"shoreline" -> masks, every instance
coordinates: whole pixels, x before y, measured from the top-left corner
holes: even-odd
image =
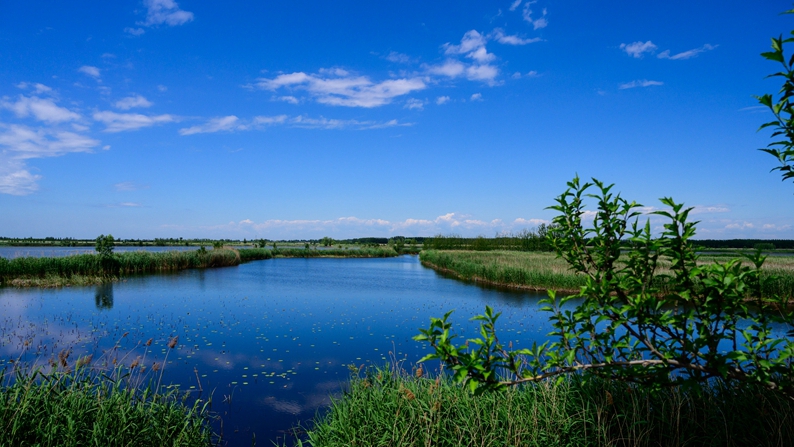
[[[198,250],[163,252],[129,252],[116,254],[110,259],[115,265],[109,269],[103,268],[103,261],[98,254],[87,254],[50,258],[16,258],[10,260],[0,257],[0,288],[36,288],[49,289],[67,287],[93,286],[123,281],[127,278],[150,274],[174,273],[189,269],[202,269],[237,266],[252,261],[279,258],[380,258],[395,257],[402,254],[390,248],[377,248],[313,250],[295,249],[239,249],[229,248],[202,252]]]
[[[442,274],[464,282],[472,282],[478,285],[482,285],[508,289],[512,290],[523,291],[544,292],[553,291],[564,294],[577,294],[579,290],[563,288],[552,288],[523,284],[499,282],[476,276],[467,277],[460,273],[454,270],[436,265],[428,261],[421,261],[422,265]]]

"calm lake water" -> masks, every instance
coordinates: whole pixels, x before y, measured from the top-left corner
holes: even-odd
[[[53,290],[0,288],[0,369],[9,367],[11,360],[44,363],[64,349],[73,348],[70,361],[89,353],[100,359],[120,339],[119,359],[128,365],[139,355],[147,367],[167,358],[162,383],[178,384],[183,391],[203,389],[202,397],[213,396],[212,410],[222,417],[224,438],[231,446],[250,446],[253,433],[259,445],[268,445],[300,422],[306,422],[329,404],[331,395],[340,395],[349,377],[348,365],[384,365],[395,357],[409,370],[428,348],[410,339],[434,317],[454,308],[453,318],[463,336],[475,336],[475,325],[467,321],[489,304],[504,313],[498,324],[505,345],[512,339],[514,347],[527,347],[550,331],[546,315],[538,311],[537,301],[542,295],[486,289],[449,279],[421,266],[415,255],[381,259],[278,259],[252,262],[235,267],[184,271],[177,274],[134,277],[123,282],[97,287],[76,287]],[[172,336],[179,336],[178,346],[170,353],[166,345]],[[151,337],[153,341],[148,350],[144,345]]]

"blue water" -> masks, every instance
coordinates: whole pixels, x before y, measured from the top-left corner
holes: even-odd
[[[164,361],[163,384],[174,384],[204,398],[212,395],[212,410],[221,417],[223,438],[230,446],[250,446],[254,433],[258,445],[269,445],[297,424],[307,422],[343,390],[349,376],[348,366],[384,365],[397,360],[408,370],[429,350],[411,339],[421,327],[427,327],[431,316],[439,317],[454,308],[453,319],[463,337],[476,335],[469,317],[482,312],[487,303],[504,313],[498,323],[502,343],[513,342],[514,349],[532,345],[550,331],[546,315],[538,310],[539,294],[485,289],[448,279],[422,266],[414,255],[382,259],[277,259],[251,262],[236,267],[184,271],[177,274],[134,277],[112,285],[56,289],[0,289],[0,368],[9,367],[11,360],[43,364],[63,350],[71,348],[70,362],[87,353],[100,362],[113,359],[127,366],[140,356],[141,363],[149,368]],[[170,337],[179,336],[178,346],[172,351],[166,348]],[[118,351],[110,350],[119,341]],[[151,347],[143,346],[151,338]]]

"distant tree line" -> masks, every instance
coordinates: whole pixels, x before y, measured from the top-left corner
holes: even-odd
[[[506,233],[498,234],[492,238],[481,236],[474,238],[466,238],[455,235],[445,236],[441,235],[424,239],[423,249],[458,250],[491,251],[496,250],[525,251],[549,251],[553,248],[549,244],[547,237],[548,233],[554,230],[554,226],[542,224],[533,230],[525,229],[517,233]]]
[[[764,250],[775,249],[794,249],[794,240],[776,239],[740,239],[718,240],[704,239],[706,240],[692,240],[693,245],[703,248],[728,249],[760,249]]]

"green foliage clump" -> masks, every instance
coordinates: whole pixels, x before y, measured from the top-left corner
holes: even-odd
[[[668,220],[660,238],[653,237],[649,221],[641,226],[637,221],[639,204],[627,201],[611,192],[612,186],[598,182],[582,184],[576,177],[552,208],[562,213],[553,220],[559,229],[551,241],[559,255],[577,272],[585,276],[586,282],[578,294],[558,299],[553,291],[545,301],[554,330],[549,334],[552,341],[519,350],[507,350],[498,340],[495,327],[499,315],[487,306],[485,314],[473,318],[481,323],[480,338],[468,340],[474,347],[470,350],[455,345],[447,313],[442,319],[432,318],[429,329],[422,329],[415,339],[427,342],[436,350],[422,360],[439,359],[453,370],[455,380],[467,384],[472,391],[480,392],[582,371],[600,377],[640,383],[653,388],[681,385],[691,386],[708,381],[758,385],[794,398],[794,342],[779,330],[794,325],[794,313],[780,297],[763,297],[763,280],[760,270],[765,258],[759,253],[749,257],[752,267],[745,266],[738,260],[701,265],[690,240],[695,235],[695,223],[687,221],[689,210],[667,197],[661,200],[671,210],[654,212]],[[585,198],[595,199],[599,205],[591,228],[583,224]],[[658,274],[662,259],[670,265],[668,273]],[[628,254],[621,256],[623,239],[630,241]],[[581,299],[571,310],[563,306],[573,298]],[[587,192],[593,185],[599,190],[595,195]]]
[[[11,378],[0,372],[0,445],[20,447],[29,446],[54,447],[111,446],[154,446],[207,447],[213,444],[206,405],[197,400],[192,406],[185,406],[175,393],[157,394],[150,387],[140,388],[132,386],[118,370],[112,377],[93,372],[83,365],[72,372],[57,371],[47,374],[37,371],[26,373],[19,371]]]
[[[789,38],[783,39],[782,35],[777,38],[772,38],[772,50],[761,54],[765,59],[779,63],[783,66],[781,71],[772,74],[768,77],[781,77],[784,81],[779,92],[780,96],[776,101],[771,94],[765,94],[757,97],[760,104],[770,109],[774,116],[774,120],[763,124],[759,130],[769,127],[773,129],[772,137],[777,139],[761,150],[775,157],[780,165],[772,169],[781,171],[783,180],[794,179],[794,128],[794,105],[791,100],[794,95],[794,56],[787,58],[784,53],[784,44],[794,42],[794,30]],[[783,14],[793,14],[794,10],[789,10]]]
[[[475,396],[458,386],[448,377],[427,377],[421,369],[410,375],[403,371],[384,369],[368,369],[362,374],[356,371],[351,380],[349,390],[339,399],[334,400],[329,411],[316,419],[303,438],[314,447],[387,446],[525,446],[529,447],[596,446],[682,446],[744,445],[771,446],[784,445],[794,437],[794,403],[761,387],[750,387],[739,390],[722,386],[701,385],[687,390],[674,388],[652,391],[641,386],[600,379],[584,381],[578,376],[569,376],[558,383],[548,382],[526,384],[497,393]]]

